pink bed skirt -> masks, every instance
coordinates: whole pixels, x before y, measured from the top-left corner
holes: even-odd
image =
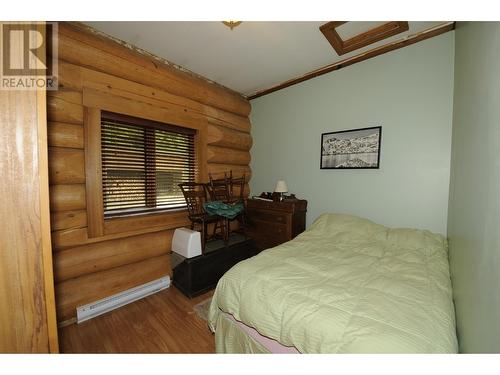
[[[301,354],[295,347],[291,347],[285,346],[275,340],[262,335],[256,330],[235,319],[232,315],[221,311],[222,314],[228,319],[232,321],[244,332],[253,339],[259,343],[272,353],[279,354]]]

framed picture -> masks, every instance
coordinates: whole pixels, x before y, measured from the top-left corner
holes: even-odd
[[[378,169],[380,160],[380,150],[382,126],[364,128],[327,133],[323,133],[321,139],[321,152],[320,169]]]

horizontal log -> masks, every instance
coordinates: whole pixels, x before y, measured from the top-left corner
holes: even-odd
[[[104,92],[88,88],[84,88],[83,95],[83,102],[86,107],[92,107],[137,117],[165,123],[194,128],[200,128],[204,120],[199,113],[192,111],[183,111],[181,112],[170,107],[161,107],[119,96],[114,95]]]
[[[57,122],[48,122],[48,145],[51,146],[62,147],[75,148],[84,149],[84,141],[83,126],[81,125],[72,124]]]
[[[209,122],[207,129],[208,133],[207,138],[207,144],[217,146],[238,149],[247,151],[251,149],[252,143],[252,138],[250,134],[229,129],[219,126],[213,124]]]
[[[165,100],[162,98],[166,93],[160,90],[141,85],[130,81],[124,80],[121,86],[137,85],[136,90],[132,91],[130,90],[117,89],[109,84],[102,83],[102,81],[96,82],[87,79],[87,75],[100,75],[110,77],[109,75],[81,68],[93,73],[84,74],[84,89],[87,88],[96,90],[113,95],[146,103],[180,113],[188,113],[193,112],[208,119],[215,124],[221,126],[244,132],[249,133],[251,128],[250,120],[246,117],[236,115],[204,105],[187,103],[182,103],[182,101],[187,99],[182,98],[174,100],[169,100],[172,94],[167,94]],[[120,79],[113,76],[113,81]],[[141,92],[140,95],[137,91]]]
[[[77,247],[55,253],[54,256],[54,271],[56,282],[59,282],[91,273],[98,272],[166,254],[170,253],[173,230],[169,230],[159,232],[119,239],[106,241]]]
[[[53,231],[52,234],[52,242],[53,252],[89,243],[88,232],[87,227],[80,228],[75,228]]]
[[[59,321],[64,321],[75,317],[77,307],[115,294],[136,286],[149,282],[169,274],[171,274],[170,255],[162,255],[157,257],[151,258],[143,261],[125,265],[108,270],[94,273],[65,281],[56,284],[57,317]]]
[[[87,226],[87,215],[85,210],[77,210],[73,211],[51,212],[51,231],[76,228],[82,228]]]
[[[245,184],[243,195],[246,198],[248,198],[250,194],[250,189],[249,184]]]
[[[82,68],[78,65],[68,63],[59,57],[58,64],[58,81],[59,87],[66,88],[82,91]]]
[[[72,103],[61,98],[56,96],[47,97],[47,114],[49,121],[58,122],[62,122],[76,124],[83,124],[83,106],[78,104]]]
[[[249,133],[251,128],[250,120],[246,117],[238,115],[200,103],[184,97],[172,94],[160,89],[138,83],[125,79],[69,63],[61,60],[59,63],[59,76],[64,78],[68,87],[82,89],[82,86],[111,94],[141,101],[160,106],[169,105],[174,106],[179,111],[189,111],[191,110],[210,118],[218,125]]]
[[[221,126],[248,133],[250,133],[251,129],[251,123],[249,118],[237,115],[210,107],[205,107],[204,112],[208,117],[209,121],[211,121],[215,124]]]
[[[84,151],[80,149],[76,149],[56,147],[49,147],[48,157],[49,165],[49,181],[51,185],[64,184],[76,184],[85,183],[85,170]]]
[[[51,212],[58,211],[69,211],[85,209],[86,205],[85,192],[85,185],[81,184],[77,184],[73,185],[54,185],[50,186],[50,202]]]
[[[60,88],[59,90],[55,91],[47,91],[47,97],[50,98],[58,98],[67,102],[79,105],[82,105],[82,92],[81,90],[77,90],[70,88]]]
[[[251,158],[250,152],[246,151],[222,147],[212,146],[207,146],[207,161],[211,163],[217,163],[241,165],[249,165]]]
[[[65,250],[73,247],[86,245],[99,242],[118,239],[119,238],[125,238],[147,233],[159,232],[180,227],[189,225],[189,220],[185,220],[172,222],[166,221],[163,225],[145,226],[138,226],[132,222],[135,217],[127,217],[131,222],[127,223],[126,220],[115,226],[116,233],[109,233],[109,224],[107,224],[114,220],[104,220],[105,231],[108,227],[108,232],[102,236],[98,237],[89,237],[88,234],[87,228],[79,228],[60,230],[52,231],[52,250],[55,252]],[[151,215],[145,215],[146,218]],[[142,222],[146,223],[147,219]],[[129,224],[128,228],[125,224]]]
[[[212,163],[208,163],[207,167],[208,169],[208,173],[212,174],[213,178],[220,178],[224,176],[224,173],[228,173],[232,170],[233,177],[241,177],[244,173],[247,181],[249,181],[251,177],[251,168],[248,166],[236,165],[224,164]]]
[[[118,233],[123,233],[149,228],[159,227],[163,229],[172,229],[188,225],[190,223],[188,217],[187,210],[182,210],[180,211],[170,212],[124,217],[119,217],[105,220],[104,227],[104,231],[106,235]]]
[[[120,44],[109,38],[104,37],[90,31],[87,27],[64,23],[59,23],[59,57],[69,62],[91,68],[120,77],[162,89],[166,88],[173,94],[187,97],[205,104],[247,117],[250,112],[250,104],[246,99],[237,93],[168,64]]]

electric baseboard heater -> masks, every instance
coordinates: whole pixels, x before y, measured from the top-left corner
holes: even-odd
[[[167,276],[162,278],[149,282],[108,297],[83,306],[77,307],[77,323],[83,322],[128,304],[167,288],[170,286],[170,277]]]

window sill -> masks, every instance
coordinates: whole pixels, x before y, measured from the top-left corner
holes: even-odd
[[[135,233],[142,230],[145,232],[150,232],[153,228],[156,230],[167,230],[190,225],[187,209],[183,208],[183,209],[158,211],[152,212],[145,212],[134,214],[111,217],[104,218],[104,235],[108,235],[122,233],[133,232]]]
[[[173,214],[181,212],[187,211],[187,207],[181,207],[183,208],[169,209],[157,209],[159,210],[154,209],[147,211],[142,210],[135,212],[131,211],[123,212],[119,212],[103,216],[105,221],[110,220],[121,218],[138,217],[154,215],[160,215],[172,213]]]

